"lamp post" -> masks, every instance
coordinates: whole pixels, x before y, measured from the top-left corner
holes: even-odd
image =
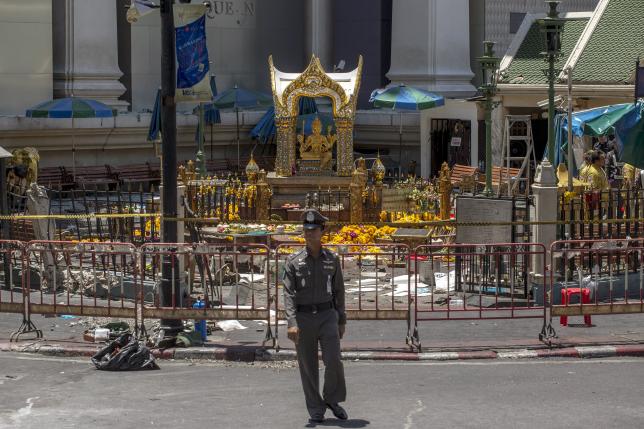
[[[494,56],[494,46],[495,42],[489,41],[484,41],[484,56],[477,58],[483,72],[483,83],[479,89],[485,99],[480,103],[485,111],[486,137],[485,164],[485,183],[484,196],[490,196],[493,194],[492,187],[492,111],[497,107],[498,103],[493,100],[497,90],[497,83],[496,81],[499,62],[499,58]]]
[[[175,35],[173,8],[174,0],[160,0],[161,30],[161,131],[163,136],[162,145],[162,214],[164,219],[161,226],[161,241],[165,243],[176,243],[178,239],[177,221],[164,220],[177,217],[177,164],[176,141],[176,104]],[[181,299],[178,263],[176,256],[168,255],[163,258],[162,267],[162,275],[160,291],[160,299],[162,307],[181,307]],[[173,339],[183,328],[182,320],[174,319],[161,319],[161,328],[166,338]],[[182,3],[187,3],[183,0],[178,0]]]
[[[560,1],[556,0],[545,1],[550,9],[546,18],[539,20],[539,24],[541,28],[541,32],[545,34],[545,38],[546,50],[543,54],[548,62],[548,68],[546,72],[549,86],[548,91],[548,134],[547,151],[549,159],[554,162],[555,156],[555,138],[554,119],[555,109],[554,105],[555,91],[554,87],[556,78],[555,64],[561,52],[561,35],[563,31],[563,26],[564,20],[559,18],[559,13],[557,9]]]

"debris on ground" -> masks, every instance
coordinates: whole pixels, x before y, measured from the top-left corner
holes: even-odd
[[[160,369],[156,363],[154,357],[148,348],[144,345],[136,338],[130,334],[127,333],[122,335],[101,350],[91,358],[92,363],[100,370],[113,371],[125,371],[151,369]]]
[[[230,331],[247,329],[247,327],[243,325],[237,320],[223,320],[215,322],[215,327],[220,330],[226,332],[230,332]]]
[[[186,347],[199,346],[203,345],[203,341],[200,333],[195,331],[185,331],[177,334],[175,341],[175,347]]]

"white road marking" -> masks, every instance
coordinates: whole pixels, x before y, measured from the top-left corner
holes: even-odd
[[[4,358],[5,359],[25,360],[40,361],[56,362],[71,363],[79,363],[88,364],[89,360],[87,359],[83,360],[67,358],[63,357],[58,358],[54,357],[47,357],[36,355],[23,354],[19,355],[7,353],[0,353],[0,359]]]
[[[425,406],[422,401],[421,399],[417,400],[417,406],[407,414],[405,421],[405,424],[404,429],[409,429],[412,427],[413,423],[413,416],[425,410]]]
[[[398,362],[392,361],[358,361],[346,362],[347,365],[356,366],[372,366],[376,365],[385,366],[444,366],[449,365],[472,366],[489,366],[512,365],[552,365],[605,364],[610,363],[614,364],[635,363],[644,363],[644,359],[622,359],[618,357],[607,359],[602,358],[594,359],[585,359],[573,358],[569,360],[540,359],[511,361],[495,359],[476,361],[453,361],[441,362],[419,361],[402,361]]]
[[[39,397],[32,397],[27,399],[25,407],[18,409],[14,414],[10,415],[10,419],[17,425],[19,424],[20,420],[30,415],[35,400],[39,399]]]

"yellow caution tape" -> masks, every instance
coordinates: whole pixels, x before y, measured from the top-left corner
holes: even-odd
[[[544,221],[485,222],[458,222],[454,220],[434,221],[425,221],[413,223],[393,222],[359,222],[360,225],[387,226],[402,228],[406,227],[413,228],[419,228],[433,226],[453,227],[462,226],[499,226],[544,225],[613,224],[644,223],[644,218],[623,218],[621,219],[591,219]],[[160,213],[125,213],[117,214],[97,213],[99,214],[21,215],[8,215],[0,216],[0,220],[16,221],[23,220],[43,220],[47,219],[58,220],[101,219],[136,218],[154,218],[159,217],[162,221],[175,222],[206,223],[226,223],[215,217],[207,218],[165,217]],[[240,225],[261,223],[278,225],[295,224],[300,224],[300,221],[266,221],[253,222],[245,221],[238,221],[232,222]],[[355,225],[355,222],[328,221],[327,226],[338,226]]]
[[[94,218],[98,219],[109,218],[111,219],[116,218],[137,218],[160,217],[161,213],[127,213],[115,214],[100,213],[96,214],[62,214],[58,215],[54,214],[50,215],[4,215],[0,216],[0,220],[41,220],[45,219],[62,220],[68,220]]]

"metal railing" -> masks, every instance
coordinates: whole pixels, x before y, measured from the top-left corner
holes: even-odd
[[[641,225],[640,219],[644,218],[644,191],[637,189],[612,189],[605,191],[585,191],[580,195],[573,195],[566,193],[561,193],[559,197],[558,210],[559,220],[566,222],[558,227],[558,238],[582,240],[595,239],[624,238],[640,238],[644,232],[644,225]]]
[[[412,250],[403,244],[328,245],[338,255],[344,274],[347,319],[408,321],[404,337],[411,348],[421,349],[420,330],[423,324],[436,321],[540,318],[544,323],[539,337],[549,345],[556,335],[552,322],[554,317],[644,313],[644,239],[561,241],[551,245],[548,269],[545,246],[538,244],[499,243],[495,244],[440,244],[420,246]],[[12,339],[27,333],[43,334],[31,322],[31,314],[79,316],[134,319],[137,332],[146,335],[145,322],[152,319],[237,320],[259,321],[265,325],[263,343],[278,348],[278,328],[285,318],[282,295],[283,270],[289,257],[302,249],[304,245],[282,245],[273,250],[263,245],[150,243],[139,247],[126,243],[94,243],[35,241],[28,243],[3,240],[0,244],[3,282],[0,286],[0,312],[23,314],[23,323]],[[203,298],[204,307],[193,308],[195,297]],[[163,286],[161,278],[170,278],[171,284]],[[530,275],[535,271],[546,275]]]
[[[553,324],[553,317],[560,317],[561,325],[567,325],[568,316],[585,316],[584,321],[586,325],[592,326],[590,315],[628,314],[644,312],[644,239],[614,240],[587,240],[559,241],[552,244],[551,248],[549,288],[548,293],[549,299],[548,340],[556,336]]]
[[[545,304],[537,302],[536,294],[543,293],[544,283],[528,275],[535,259],[541,264],[541,272],[545,272],[545,247],[539,244],[498,243],[500,244],[463,244],[418,246],[414,251],[413,278],[414,306],[412,344],[420,350],[419,322],[430,321],[539,318],[545,319]]]

